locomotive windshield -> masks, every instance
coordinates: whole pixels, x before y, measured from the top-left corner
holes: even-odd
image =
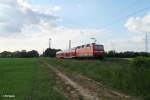
[[[104,50],[104,49],[103,45],[95,45],[95,49],[98,50]]]

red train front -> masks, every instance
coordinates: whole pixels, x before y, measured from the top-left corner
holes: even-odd
[[[88,44],[76,47],[68,50],[62,51],[57,52],[56,55],[57,58],[103,58],[104,56],[104,46],[102,45],[100,45],[93,43],[89,44]]]

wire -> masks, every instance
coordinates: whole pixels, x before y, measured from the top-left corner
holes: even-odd
[[[115,20],[111,23],[107,24],[106,27],[113,25],[115,22],[118,22],[125,18],[135,15],[146,10],[150,9],[150,6],[143,8],[136,11],[132,13],[125,16],[119,18]]]

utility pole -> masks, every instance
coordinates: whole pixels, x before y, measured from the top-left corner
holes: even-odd
[[[148,44],[147,40],[148,42],[147,38],[148,40],[147,35],[147,34],[146,32],[145,39],[145,51],[147,54],[148,48],[147,44],[148,46]]]
[[[51,38],[49,38],[49,48],[51,48]]]
[[[71,49],[71,40],[69,40],[69,49]]]
[[[148,33],[146,33],[145,38],[145,52],[148,53],[149,52],[148,48],[149,49],[148,45],[149,47],[149,38]]]

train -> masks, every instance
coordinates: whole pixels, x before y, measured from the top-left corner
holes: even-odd
[[[56,58],[96,58],[103,59],[105,54],[104,47],[103,45],[94,43],[90,43],[90,44],[83,45],[72,48],[67,50],[61,51],[56,52]]]

